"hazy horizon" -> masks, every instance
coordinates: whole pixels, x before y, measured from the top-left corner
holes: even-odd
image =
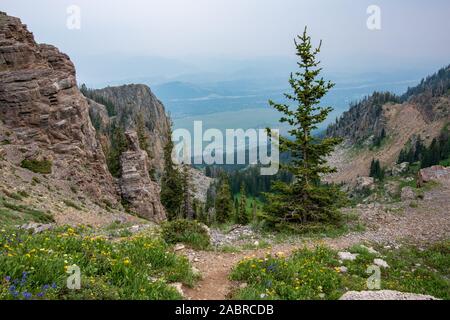
[[[307,27],[315,45],[323,40],[321,58],[325,78],[338,84],[323,101],[336,109],[323,125],[332,121],[348,108],[349,103],[377,91],[386,90],[399,94],[449,63],[450,51],[450,21],[447,17],[450,7],[450,1],[436,0],[426,2],[415,0],[411,1],[365,0],[358,1],[310,0],[129,0],[87,0],[35,1],[33,7],[26,0],[3,0],[0,10],[20,18],[34,34],[37,42],[53,44],[70,56],[76,67],[78,81],[94,88],[131,83],[142,83],[148,85],[164,103],[174,122],[175,127],[191,127],[194,120],[203,120],[206,127],[256,127],[279,126],[277,113],[268,107],[268,99],[283,100],[282,93],[288,89],[288,75],[297,68],[293,39]],[[374,4],[381,9],[381,30],[371,30],[367,27],[368,7]],[[67,26],[67,8],[75,4],[80,10],[80,29],[71,30]]]
[[[79,77],[83,82],[98,83],[103,82],[102,73],[111,82],[142,77],[153,77],[160,82],[176,80],[182,75],[209,74],[224,74],[224,78],[254,62],[255,68],[273,60],[275,70],[279,61],[291,61],[294,57],[293,39],[306,25],[316,44],[321,38],[324,42],[321,57],[326,71],[346,73],[387,72],[394,70],[413,70],[430,72],[448,63],[450,52],[449,30],[450,22],[447,16],[450,11],[450,2],[444,0],[424,1],[394,1],[380,0],[375,3],[371,0],[354,1],[346,0],[339,1],[259,0],[152,0],[148,1],[138,0],[125,1],[117,0],[63,0],[59,1],[43,0],[33,2],[33,6],[26,0],[3,0],[0,9],[20,18],[34,34],[38,42],[53,44],[69,55],[76,64]],[[69,30],[66,26],[67,15],[66,8],[71,5],[78,5],[81,10],[81,30]],[[367,6],[377,4],[381,10],[381,30],[369,30],[366,25],[367,17]],[[144,60],[149,63],[132,64]]]

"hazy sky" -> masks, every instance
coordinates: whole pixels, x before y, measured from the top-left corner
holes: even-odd
[[[450,62],[450,1],[446,0],[224,0],[26,0],[1,0],[0,10],[21,18],[33,32],[38,41],[54,44],[69,55],[77,57],[102,54],[118,54],[126,56],[156,56],[196,61],[205,57],[244,59],[269,56],[293,56],[292,38],[307,25],[314,39],[324,39],[323,59],[333,67],[359,65],[370,67],[413,64],[445,65]],[[74,4],[81,8],[81,30],[69,30],[66,26],[66,7]],[[381,31],[371,31],[366,27],[367,7],[374,4],[381,8]]]

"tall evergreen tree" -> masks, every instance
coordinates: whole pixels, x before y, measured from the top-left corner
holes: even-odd
[[[221,177],[221,183],[217,195],[215,203],[216,221],[220,223],[224,223],[229,220],[233,211],[233,203],[228,180],[226,176]]]
[[[128,147],[128,143],[123,129],[119,126],[113,124],[110,129],[111,143],[106,157],[107,163],[108,168],[111,174],[115,177],[119,177],[121,172],[120,157],[122,153],[126,151]]]
[[[247,199],[244,185],[242,183],[240,190],[239,209],[239,211],[237,215],[237,223],[242,224],[240,225],[245,225],[249,223],[249,219],[247,211]]]
[[[195,211],[193,205],[192,195],[194,191],[191,179],[191,176],[188,165],[183,165],[182,172],[182,182],[183,198],[181,211],[182,217],[189,220],[193,220],[195,217]]]
[[[377,160],[373,159],[371,163],[370,172],[369,176],[379,180],[381,181],[384,179],[385,173],[382,167],[381,166],[380,162],[377,158]]]
[[[239,203],[238,198],[236,195],[234,198],[234,209],[235,217],[238,217],[239,215]]]
[[[163,175],[161,181],[161,191],[160,195],[161,201],[165,208],[168,214],[168,218],[172,220],[177,218],[179,216],[181,207],[183,200],[183,192],[182,179],[179,171],[176,169],[172,160],[172,153],[174,145],[172,141],[169,136],[168,142],[164,148],[164,170]]]
[[[257,220],[257,208],[258,210],[256,200],[254,200],[252,206],[252,218],[253,222],[256,222]]]
[[[288,104],[281,104],[269,101],[270,105],[284,115],[279,122],[290,124],[289,133],[292,139],[280,137],[280,145],[281,151],[290,151],[292,158],[291,162],[283,167],[294,175],[294,182],[290,184],[276,181],[273,186],[273,193],[267,194],[268,205],[265,210],[277,221],[297,222],[304,223],[312,221],[337,221],[339,216],[336,206],[337,198],[341,195],[335,187],[321,184],[320,177],[325,174],[331,173],[336,170],[327,165],[326,158],[342,140],[337,138],[327,138],[319,139],[312,134],[319,124],[324,122],[333,108],[320,106],[320,101],[335,84],[325,81],[320,75],[322,70],[316,57],[320,53],[321,43],[317,48],[313,48],[305,27],[304,33],[295,40],[295,44],[297,52],[299,70],[291,74],[289,82],[293,92],[285,94],[286,98],[296,105],[295,108]]]

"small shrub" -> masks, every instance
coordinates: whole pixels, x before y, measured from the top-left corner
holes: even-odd
[[[17,194],[24,198],[28,198],[29,196],[29,195],[26,191],[22,190],[21,190],[17,192]]]
[[[33,177],[31,183],[32,186],[34,186],[41,183],[40,179],[36,177]]]
[[[162,228],[162,236],[165,241],[170,244],[183,243],[189,245],[195,249],[206,249],[210,244],[210,238],[207,231],[204,226],[195,221],[185,220],[177,220],[165,223]]]
[[[72,201],[70,200],[63,200],[64,204],[69,207],[71,207],[77,210],[81,211],[82,209],[81,207]]]
[[[10,198],[15,200],[20,201],[23,199],[22,195],[19,193],[12,193],[7,190],[3,190],[3,193]]]
[[[26,215],[26,216],[22,218],[25,220],[30,220],[41,223],[50,223],[54,222],[54,219],[52,215],[43,211],[27,207],[28,206],[14,204],[4,201],[3,201],[2,205],[6,208],[14,211],[22,213]]]
[[[48,160],[44,160],[40,161],[35,159],[26,159],[21,162],[21,167],[29,170],[35,173],[46,174],[51,174],[52,170],[52,162]]]

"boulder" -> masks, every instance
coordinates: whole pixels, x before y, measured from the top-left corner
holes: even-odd
[[[181,283],[172,283],[168,285],[172,287],[183,297],[184,297],[183,284]]]
[[[180,243],[178,244],[176,244],[174,248],[174,251],[180,251],[185,249],[185,245],[184,245]]]
[[[450,183],[450,167],[445,167],[438,165],[439,166],[434,166],[427,168],[421,169],[418,173],[418,186],[422,187],[427,183],[432,181],[437,182],[441,182]]]
[[[373,263],[378,266],[381,267],[385,268],[389,268],[389,266],[386,261],[385,261],[381,259],[374,259]]]
[[[55,225],[56,224],[41,224],[33,222],[31,222],[20,226],[20,229],[26,230],[30,230],[35,234],[42,233],[42,232],[54,229]]]
[[[409,163],[408,162],[404,162],[400,164],[396,164],[391,170],[392,177],[393,176],[398,176],[407,172],[409,167]]]
[[[358,255],[359,254],[353,254],[349,252],[339,252],[338,255],[340,260],[344,260],[342,261],[348,260],[352,261],[356,259]]]
[[[380,290],[378,291],[359,291],[361,292],[354,291],[350,291],[344,294],[339,300],[440,300],[432,296],[401,292],[389,290]]]
[[[356,184],[355,189],[358,191],[369,190],[373,190],[375,186],[375,181],[373,177],[358,177],[356,180]]]

